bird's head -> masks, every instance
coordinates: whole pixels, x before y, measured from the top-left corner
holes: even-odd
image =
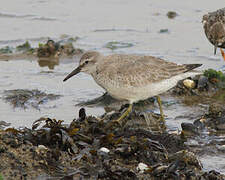
[[[92,74],[96,72],[96,68],[99,61],[101,57],[101,54],[99,52],[93,51],[89,51],[85,53],[84,53],[81,58],[79,64],[79,66],[75,69],[68,75],[66,77],[63,81],[65,81],[75,75],[79,73],[80,72],[84,72],[88,74]]]

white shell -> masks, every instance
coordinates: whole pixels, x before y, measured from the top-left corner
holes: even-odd
[[[108,148],[102,147],[101,149],[100,147],[100,151],[107,153],[111,152],[110,151]]]
[[[137,167],[137,170],[141,172],[139,173],[144,173],[144,171],[150,169],[147,167],[149,166],[143,163],[139,163]]]

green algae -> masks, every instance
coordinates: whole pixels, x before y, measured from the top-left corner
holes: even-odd
[[[11,47],[7,46],[4,47],[0,49],[0,54],[11,54],[13,52]]]
[[[223,81],[225,81],[225,74],[223,72],[214,70],[215,69],[209,69],[204,71],[204,76],[208,77],[210,79],[217,79]]]
[[[25,43],[17,46],[16,49],[18,51],[29,51],[31,48],[31,46],[29,42],[27,40]]]
[[[167,29],[160,29],[159,33],[169,33],[169,30]]]
[[[105,46],[105,48],[112,49],[110,50],[115,50],[121,48],[127,48],[135,46],[131,43],[122,42],[114,41],[110,41],[112,42],[108,42]]]

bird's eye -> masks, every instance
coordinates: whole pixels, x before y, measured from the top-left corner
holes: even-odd
[[[90,61],[85,61],[85,64],[88,64],[89,62]]]

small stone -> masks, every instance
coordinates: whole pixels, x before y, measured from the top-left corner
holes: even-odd
[[[149,166],[143,163],[139,163],[137,167],[137,170],[141,172],[139,173],[144,173],[144,171],[150,169],[147,167]]]
[[[189,79],[185,79],[183,82],[184,86],[188,88],[193,89],[195,86],[196,85],[194,81]]]
[[[39,150],[40,149],[47,150],[49,149],[43,145],[38,145]]]
[[[111,152],[110,151],[108,148],[102,147],[101,149],[100,147],[100,151],[107,153]]]
[[[36,151],[37,154],[42,155],[40,154],[45,154],[48,150],[48,148],[43,145],[38,145],[38,146],[35,151]]]
[[[170,11],[167,13],[167,17],[170,19],[171,19],[175,18],[178,14],[174,11]]]

